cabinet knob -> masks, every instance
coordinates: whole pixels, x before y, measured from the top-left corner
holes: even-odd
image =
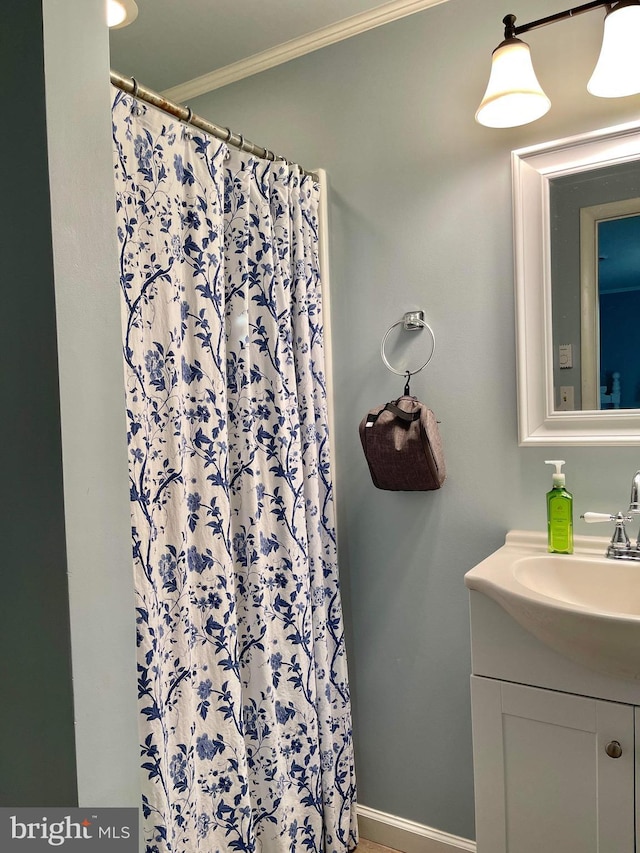
[[[616,759],[622,756],[622,748],[619,742],[615,740],[613,740],[606,745],[605,750],[607,755],[612,758]]]

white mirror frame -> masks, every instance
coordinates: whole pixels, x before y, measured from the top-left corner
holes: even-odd
[[[512,152],[517,369],[519,445],[621,445],[640,444],[640,410],[557,411],[554,404],[551,299],[549,192],[551,179],[562,176],[640,159],[640,123],[636,122],[517,150]]]

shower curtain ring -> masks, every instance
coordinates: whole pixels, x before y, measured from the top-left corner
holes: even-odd
[[[227,136],[225,140],[224,141],[228,143],[230,142],[233,134],[229,127],[223,129],[227,131]]]
[[[193,117],[193,113],[191,108],[188,106],[186,106],[187,114],[187,116],[185,120],[186,123],[190,124]]]
[[[132,77],[133,91],[132,90],[133,97],[137,97],[138,95],[139,89],[139,85],[137,81],[134,77]]]
[[[239,136],[240,141],[239,144],[239,149],[244,152],[245,141],[244,137],[241,133]]]

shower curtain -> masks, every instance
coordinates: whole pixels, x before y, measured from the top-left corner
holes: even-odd
[[[338,582],[324,374],[322,309],[318,257],[318,185],[296,167],[262,161],[243,154],[114,89],[113,128],[136,602],[144,816],[147,853],[237,851],[342,853],[356,847],[355,786],[349,693]]]

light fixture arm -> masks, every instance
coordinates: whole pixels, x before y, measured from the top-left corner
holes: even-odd
[[[640,37],[640,0],[592,0],[561,12],[517,26],[515,14],[508,14],[503,19],[504,39],[492,53],[491,71],[486,90],[476,114],[476,121],[488,127],[514,127],[534,121],[546,114],[551,105],[537,78],[531,62],[529,45],[518,37],[523,33],[597,9],[604,9],[603,39],[599,57],[587,87],[589,93],[599,97],[609,98],[640,94],[640,52],[637,47]]]
[[[505,39],[509,38],[513,38],[521,34],[540,27],[581,14],[594,9],[607,7],[609,11],[615,6],[626,5],[625,0],[621,0],[617,3],[607,2],[600,2],[596,0],[596,2],[589,2],[579,6],[519,26],[515,26],[516,16],[511,14],[505,16],[503,23],[505,26]]]

